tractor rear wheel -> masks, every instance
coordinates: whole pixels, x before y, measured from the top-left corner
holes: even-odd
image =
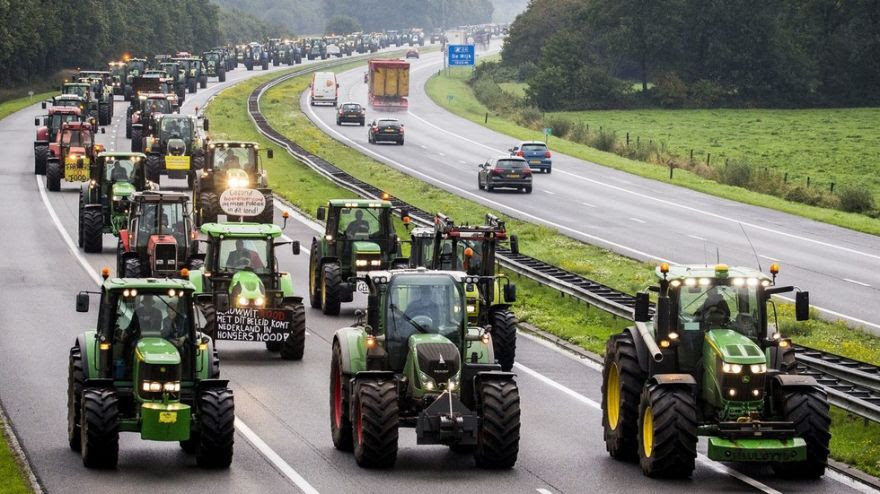
[[[78,247],[82,248],[84,244],[83,235],[83,215],[85,210],[84,206],[85,200],[85,196],[87,192],[87,186],[84,185],[81,189],[79,197],[78,212]]]
[[[343,374],[342,355],[341,348],[337,340],[333,342],[330,378],[330,416],[332,440],[335,448],[342,451],[353,451],[353,430],[348,408],[350,397],[345,395],[344,381],[349,377]]]
[[[133,93],[133,89],[130,85],[125,85],[123,92],[124,101],[131,101]]]
[[[204,192],[199,195],[200,214],[199,216],[202,224],[207,223],[213,223],[217,221],[217,217],[219,213],[219,198],[217,194],[212,192]]]
[[[320,270],[318,245],[316,241],[313,241],[310,253],[309,262],[309,294],[310,304],[312,308],[321,308],[320,282],[319,281],[321,273]]]
[[[328,263],[323,266],[321,280],[321,308],[324,315],[339,315],[341,304],[341,297],[339,292],[342,284],[342,280],[339,265],[335,263]]]
[[[218,73],[218,82],[225,82],[226,80],[226,71],[220,69]]]
[[[511,310],[497,310],[492,313],[492,337],[495,360],[500,364],[503,371],[507,372],[511,370],[514,364],[516,345],[516,335],[518,320]]]
[[[199,77],[199,86],[202,90],[203,89],[207,88],[207,75],[203,75]]]
[[[639,365],[636,349],[631,335],[626,332],[611,337],[606,345],[603,373],[602,396],[603,424],[606,449],[613,458],[625,461],[636,461],[638,457],[638,446],[637,442],[640,394],[646,378]]]
[[[81,447],[81,425],[82,397],[84,377],[81,349],[77,346],[70,348],[68,376],[67,402],[68,410],[68,435],[69,447],[74,451],[80,451]]]
[[[492,469],[505,469],[512,468],[516,462],[519,450],[520,428],[520,401],[517,384],[512,380],[499,380],[487,379],[479,383],[478,397],[482,413],[478,432],[477,445],[474,454],[475,461],[478,467]]]
[[[101,209],[95,208],[82,210],[81,232],[84,251],[88,253],[98,253],[102,252],[103,246],[103,231],[104,219]]]
[[[131,152],[142,152],[143,143],[142,140],[142,129],[132,127],[131,134]]]
[[[47,162],[46,173],[46,186],[49,191],[60,191],[61,177],[62,179],[63,171],[60,162],[57,160],[50,160]]]
[[[125,137],[129,139],[131,138],[132,124],[131,119],[131,115],[127,116],[126,127]]]
[[[207,335],[213,339],[215,337],[216,327],[216,310],[214,306],[209,304],[200,304],[198,307],[201,311],[205,321],[202,331]]]
[[[135,257],[131,257],[133,258],[126,259],[124,263],[122,276],[125,278],[140,278],[143,276],[143,272],[141,264],[140,259]]]
[[[695,467],[697,436],[697,422],[695,397],[692,390],[686,386],[667,386],[643,388],[639,410],[639,431],[638,435],[640,464],[644,473],[649,477],[686,478],[691,475]]]
[[[38,175],[44,175],[46,172],[46,166],[48,155],[48,146],[39,145],[34,147],[35,163],[34,173]]]
[[[801,462],[774,463],[773,467],[777,475],[793,478],[806,478],[815,479],[824,475],[829,452],[830,430],[831,421],[827,396],[823,391],[816,389],[802,389],[785,393],[782,399],[782,407],[784,419],[794,424],[795,436],[804,439],[806,443],[807,459]]]
[[[280,350],[282,358],[286,360],[300,360],[303,358],[305,342],[306,324],[305,311],[302,303],[285,303],[282,307],[293,311],[293,318],[290,335],[282,344]]]
[[[197,92],[197,80],[194,78],[190,78],[186,80],[187,91],[191,94],[193,94]]]
[[[396,383],[392,381],[365,380],[358,383],[354,395],[354,413],[353,422],[354,456],[358,465],[367,468],[390,468],[395,464],[398,448],[398,396]]]
[[[110,125],[111,121],[111,103],[104,103],[99,105],[99,109],[98,118],[99,125]]]
[[[118,460],[119,418],[117,394],[113,391],[108,389],[85,389],[82,395],[81,428],[81,449],[83,464],[88,468],[115,468]]]
[[[258,215],[256,219],[258,223],[267,224],[273,223],[274,215],[274,203],[272,194],[266,194],[265,197],[266,204],[264,210]]]
[[[149,154],[146,158],[145,168],[146,168],[146,179],[159,185],[160,180],[162,163],[162,157],[155,154]]]
[[[196,461],[199,466],[205,468],[228,468],[232,460],[235,428],[234,399],[232,390],[226,389],[211,389],[203,391],[199,397],[199,420],[201,427],[198,437],[199,442],[196,454]]]

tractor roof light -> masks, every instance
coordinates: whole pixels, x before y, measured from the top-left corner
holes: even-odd
[[[681,281],[679,280],[673,280],[670,282],[670,286],[674,287],[678,287],[681,285]]]
[[[711,283],[711,279],[707,278],[701,278],[698,280],[698,284],[701,286],[709,286]]]
[[[731,282],[732,285],[736,287],[740,287],[744,285],[745,283],[745,279],[741,278],[733,278]]]
[[[110,275],[110,268],[105,266],[101,270],[101,275],[104,280],[108,279]]]
[[[775,263],[774,263],[770,265],[770,270],[771,274],[776,275],[779,273],[779,268],[780,270],[779,264]]]
[[[661,273],[665,274],[669,272],[669,264],[664,262],[659,265],[659,268]]]

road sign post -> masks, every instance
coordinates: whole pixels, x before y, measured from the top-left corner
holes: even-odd
[[[548,128],[550,127],[542,129],[544,130],[545,140],[545,144],[548,143],[549,143],[549,138],[552,134],[552,128]]]
[[[448,67],[461,66],[473,66],[475,62],[475,46],[471,44],[466,44],[462,45],[448,45],[447,53]]]

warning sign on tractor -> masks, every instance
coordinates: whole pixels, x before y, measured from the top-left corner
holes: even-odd
[[[219,202],[221,208],[225,214],[236,216],[256,216],[262,213],[266,206],[266,199],[260,191],[253,189],[227,189],[221,195]]]
[[[265,342],[282,342],[286,340],[292,330],[293,310],[271,309],[257,309],[231,308],[227,312],[217,312],[215,340]]]
[[[190,156],[170,156],[165,156],[165,165],[167,170],[190,170]]]

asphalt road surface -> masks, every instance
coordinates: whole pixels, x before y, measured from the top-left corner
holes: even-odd
[[[423,91],[427,79],[443,67],[441,53],[431,53],[411,62],[409,111],[405,113],[385,113],[368,109],[366,118],[395,117],[405,124],[405,146],[390,143],[368,144],[365,129],[354,125],[335,126],[334,108],[309,106],[305,96],[299,101],[304,112],[331,136],[399,170],[523,220],[542,223],[576,239],[614,250],[620,254],[650,262],[666,261],[691,264],[723,262],[731,265],[760,266],[767,272],[772,262],[781,264],[780,284],[793,284],[811,292],[811,303],[831,318],[841,317],[880,335],[880,313],[874,311],[880,292],[880,238],[776,211],[730,201],[683,188],[646,179],[554,152],[552,174],[533,174],[533,194],[510,191],[490,192],[477,189],[477,165],[492,157],[506,154],[516,140],[451,114],[432,102]],[[368,100],[363,67],[338,74],[342,99],[366,104]],[[553,136],[548,147],[553,149]]]
[[[340,317],[324,317],[319,311],[307,309],[308,333],[304,360],[284,362],[258,344],[220,342],[221,377],[230,379],[236,398],[237,429],[234,461],[229,471],[203,471],[177,445],[142,441],[134,433],[121,436],[119,468],[112,471],[88,471],[66,444],[66,384],[68,351],[76,335],[94,324],[96,313],[81,314],[74,312],[74,297],[78,290],[95,288],[101,266],[114,267],[115,238],[104,236],[104,254],[83,254],[75,246],[78,186],[64,183],[62,192],[46,192],[43,178],[33,176],[33,116],[41,112],[36,104],[0,121],[0,142],[5,150],[0,191],[5,200],[0,226],[6,234],[0,237],[0,272],[5,283],[0,309],[5,316],[0,326],[0,399],[43,487],[49,492],[95,491],[130,492],[350,492],[413,493],[466,492],[578,493],[597,488],[619,492],[681,492],[682,488],[728,492],[853,492],[860,486],[833,472],[818,482],[781,481],[762,465],[738,470],[701,458],[691,481],[656,481],[643,477],[637,465],[616,462],[606,455],[602,438],[598,366],[526,336],[519,337],[517,371],[522,403],[522,438],[517,466],[506,472],[476,470],[470,456],[451,453],[445,446],[416,446],[413,430],[402,430],[397,468],[389,471],[371,471],[358,468],[351,454],[334,451],[329,432],[329,385],[330,341],[335,330],[352,322],[354,309],[365,306],[363,298],[345,306]],[[308,248],[299,256],[279,251],[280,267],[293,273],[297,292],[307,293]],[[124,103],[118,101],[113,125],[98,139],[110,149],[129,149],[124,136]],[[287,225],[286,235],[308,246],[316,224],[296,218]],[[208,89],[188,97],[182,111],[190,112],[223,86],[212,83]],[[230,73],[228,84],[254,74],[240,69]],[[416,137],[402,149],[408,151],[430,140]],[[163,180],[163,188],[184,188],[186,182]]]

